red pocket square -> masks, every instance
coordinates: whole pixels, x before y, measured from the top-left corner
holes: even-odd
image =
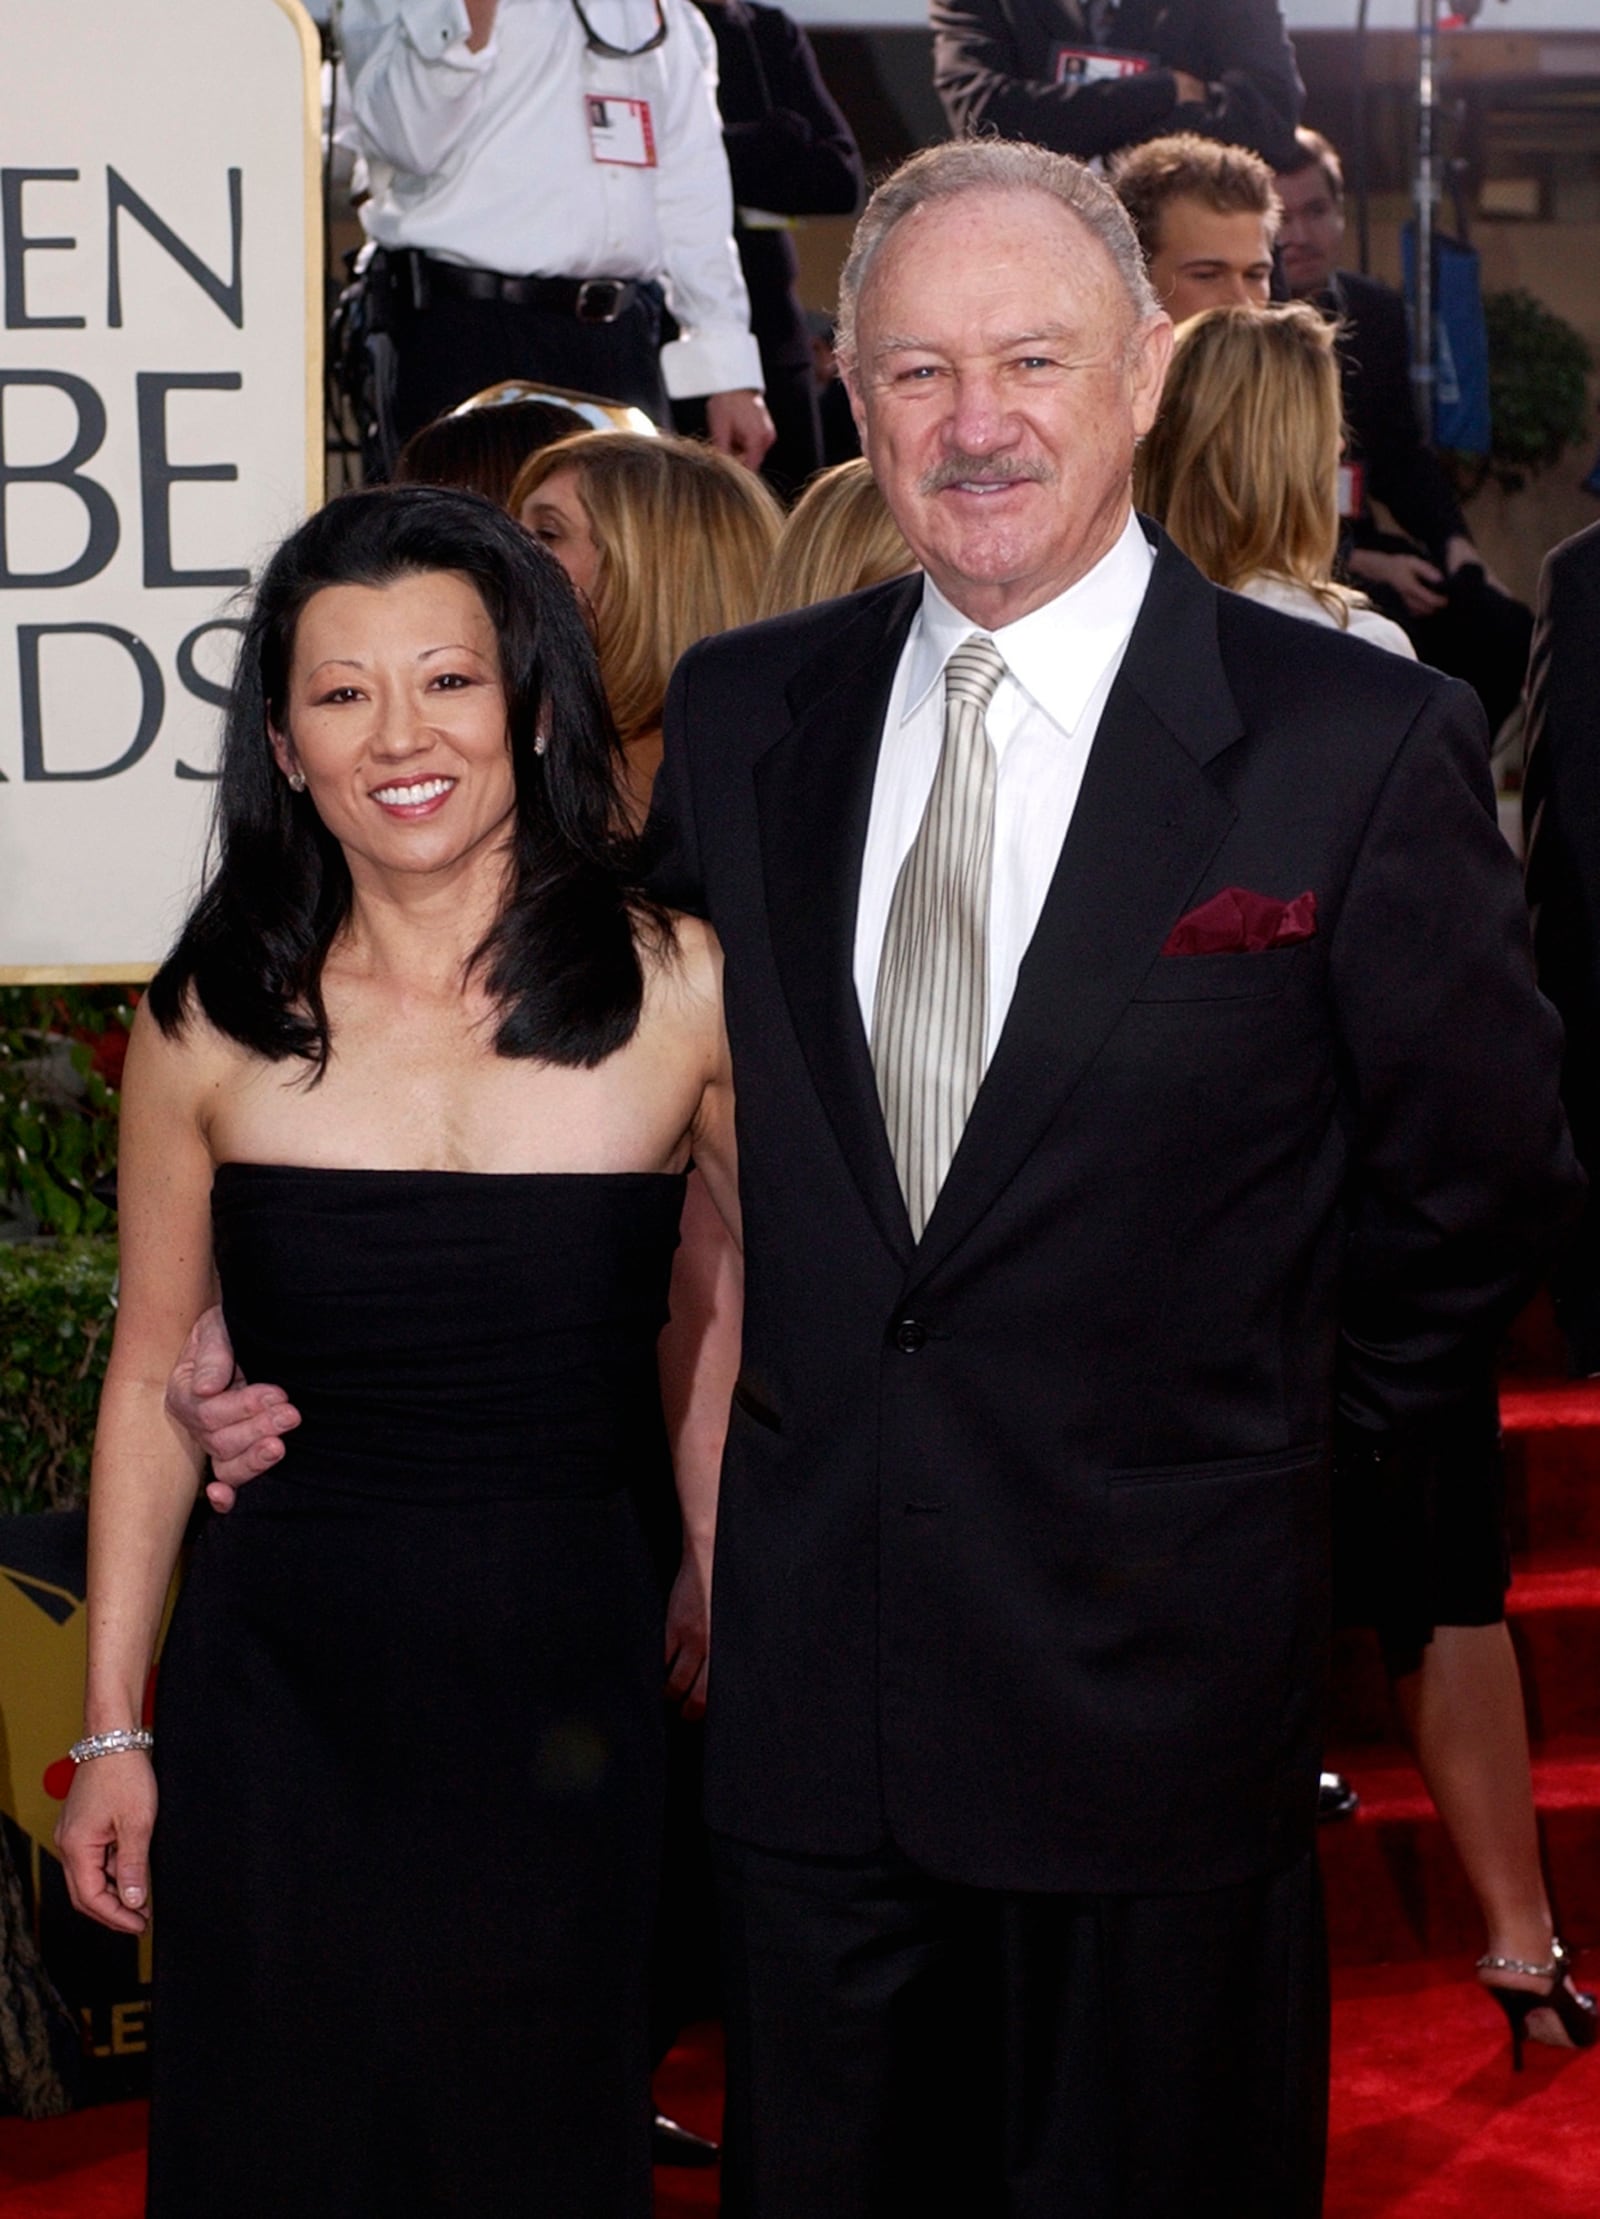
[[[1287,902],[1235,887],[1225,889],[1178,920],[1160,951],[1165,957],[1227,953],[1255,953],[1312,938],[1316,932],[1316,896],[1310,890]]]

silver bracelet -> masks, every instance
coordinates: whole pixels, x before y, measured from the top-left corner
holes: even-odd
[[[74,1744],[67,1754],[75,1765],[104,1756],[134,1751],[147,1752],[153,1750],[153,1734],[146,1728],[119,1728],[102,1734],[88,1735]]]

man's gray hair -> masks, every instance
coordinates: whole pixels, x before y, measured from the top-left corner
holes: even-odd
[[[1027,142],[982,138],[942,143],[913,155],[875,188],[858,222],[840,280],[835,349],[844,367],[855,367],[859,300],[875,258],[893,229],[919,206],[976,192],[1041,191],[1064,206],[1105,250],[1125,291],[1136,331],[1161,312],[1133,227],[1115,194],[1082,163]]]

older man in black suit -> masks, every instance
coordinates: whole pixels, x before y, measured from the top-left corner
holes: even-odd
[[[1129,508],[1132,449],[1154,414],[1171,334],[1120,206],[1080,165],[1027,146],[987,141],[918,155],[873,196],[844,275],[840,341],[868,456],[925,574],[697,647],[669,700],[663,817],[675,841],[662,889],[717,926],[739,1090],[748,1305],[718,1521],[708,1796],[728,1920],[729,2091],[724,2209],[732,2219],[1307,2219],[1320,2205],[1327,2015],[1313,1842],[1327,1602],[1327,1485],[1337,1418],[1365,1457],[1398,1457],[1472,1378],[1470,1364],[1569,1215],[1576,1181],[1556,1100],[1557,1024],[1533,988],[1519,881],[1496,826],[1480,714],[1461,686],[1211,587]]]
[[[693,650],[669,702],[664,810],[678,838],[673,894],[711,916],[725,945],[747,1217],[747,1325],[719,1518],[709,1792],[731,1930],[728,2210],[768,2219],[917,2212],[1293,2218],[1318,2208],[1325,2048],[1313,1847],[1326,1598],[1326,1490],[1337,1413],[1364,1456],[1393,1457],[1444,1408],[1568,1213],[1575,1180],[1556,1102],[1557,1025],[1533,989],[1517,875],[1496,827],[1478,706],[1450,680],[1215,591],[1129,511],[1132,448],[1155,412],[1169,337],[1121,210],[1079,166],[1025,146],[969,143],[919,155],[877,192],[845,272],[840,337],[867,455],[926,574]]]

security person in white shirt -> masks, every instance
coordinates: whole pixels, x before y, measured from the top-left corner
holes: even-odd
[[[396,440],[499,378],[525,376],[632,404],[665,422],[668,399],[706,398],[709,435],[718,447],[756,468],[773,438],[732,229],[732,195],[716,102],[712,36],[688,0],[345,0],[335,13],[350,91],[354,143],[365,160],[370,191],[361,218],[378,251],[367,277],[393,343],[397,372],[391,419]],[[681,335],[660,346],[663,291]]]

